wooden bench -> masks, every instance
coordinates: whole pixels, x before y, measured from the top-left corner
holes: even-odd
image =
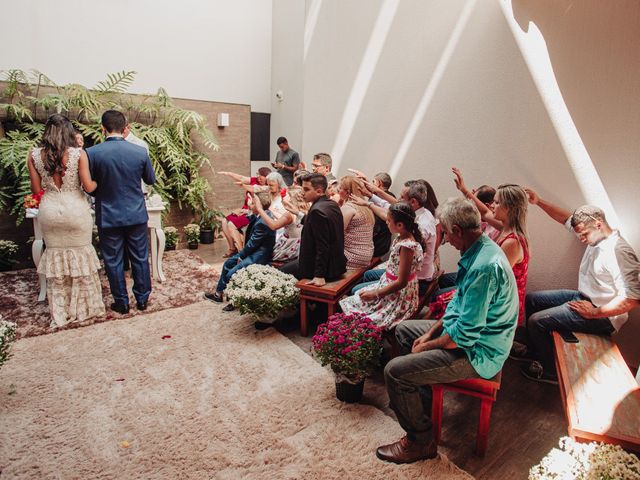
[[[432,411],[431,413],[433,425],[434,437],[436,444],[440,443],[441,435],[443,403],[444,391],[447,390],[453,391],[467,395],[477,397],[481,399],[480,411],[476,444],[476,453],[481,456],[484,456],[488,443],[488,436],[491,410],[501,384],[501,372],[493,378],[488,380],[480,378],[466,379],[450,383],[431,385],[433,394],[432,401]]]
[[[309,280],[307,279],[300,280],[295,286],[300,289],[300,328],[302,336],[308,336],[308,330],[307,301],[323,303],[327,304],[328,308],[328,317],[335,313],[337,302],[346,294],[359,282],[363,275],[370,267],[352,270],[348,270],[339,280],[328,282],[322,287],[308,284]]]
[[[553,332],[553,340],[555,347],[555,357],[560,389],[568,425],[568,435],[578,441],[596,441],[619,445],[626,449],[640,451],[640,388],[624,360],[617,346],[610,338],[580,333],[575,333],[580,343],[566,343],[557,332]]]

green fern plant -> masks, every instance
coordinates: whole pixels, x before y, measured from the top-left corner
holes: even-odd
[[[29,150],[39,143],[47,117],[55,112],[66,115],[83,135],[95,144],[104,141],[99,118],[104,110],[113,109],[122,111],[129,119],[133,133],[148,143],[152,163],[156,172],[157,182],[153,189],[166,200],[176,199],[180,207],[187,206],[196,211],[206,207],[205,194],[211,189],[208,183],[198,172],[205,165],[211,166],[206,153],[195,150],[193,138],[198,138],[206,150],[217,151],[219,147],[203,116],[199,113],[177,107],[163,88],[159,88],[156,94],[142,97],[134,97],[125,94],[135,79],[135,71],[123,71],[110,74],[91,89],[77,83],[59,86],[43,73],[34,70],[29,73],[16,69],[1,72],[5,87],[0,94],[0,181],[0,209],[18,215],[18,223],[22,220],[22,199],[29,191],[29,178],[25,160]]]

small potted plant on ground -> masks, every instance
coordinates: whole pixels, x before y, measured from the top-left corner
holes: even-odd
[[[15,242],[8,240],[0,240],[0,271],[9,271],[13,266],[16,262],[15,257],[18,252],[18,246]]]
[[[253,264],[235,273],[225,291],[230,301],[234,307],[239,309],[241,314],[250,314],[260,321],[274,320],[283,315],[287,315],[299,302],[299,289],[295,286],[298,280],[292,275],[286,274],[271,266]]]
[[[199,241],[200,233],[200,229],[199,225],[195,224],[187,224],[184,228],[184,232],[186,236],[189,249],[197,249]]]
[[[222,213],[218,210],[205,207],[199,211],[199,218],[198,222],[200,227],[200,243],[207,244],[214,243],[215,233],[221,226],[221,221]]]
[[[10,350],[12,342],[15,340],[16,334],[16,324],[11,322],[4,321],[0,315],[0,368],[10,357]]]
[[[370,318],[360,314],[356,313],[350,315],[340,314],[332,315],[325,324],[320,324],[312,340],[312,348],[322,365],[329,365],[336,376],[336,395],[339,400],[351,403],[358,402],[362,396],[365,378],[379,365],[382,349],[382,331]]]
[[[178,236],[178,230],[174,227],[170,226],[163,229],[165,236],[165,250],[175,250],[176,248]]]

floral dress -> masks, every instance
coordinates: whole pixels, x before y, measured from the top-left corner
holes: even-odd
[[[355,294],[340,301],[340,305],[344,313],[348,314],[357,312],[368,316],[380,327],[388,329],[402,321],[411,318],[418,306],[419,296],[417,273],[421,269],[423,258],[423,251],[421,245],[414,240],[407,239],[403,240],[396,239],[392,245],[391,251],[386,270],[378,282],[363,288]],[[396,281],[398,277],[400,260],[400,247],[410,248],[413,252],[413,257],[411,263],[409,282],[402,290],[368,301],[361,300],[360,296],[362,292],[380,289]]]

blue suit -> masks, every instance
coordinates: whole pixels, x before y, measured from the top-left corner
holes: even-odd
[[[246,242],[244,248],[239,252],[225,261],[223,268],[216,290],[222,293],[235,272],[252,264],[260,264],[265,265],[270,263],[272,259],[275,242],[275,231],[271,230],[264,222],[260,216],[249,215],[250,222],[245,233]],[[267,215],[271,216],[269,211]]]
[[[92,178],[99,184],[94,192],[96,219],[101,249],[112,294],[116,302],[128,305],[129,301],[125,283],[123,259],[125,245],[129,255],[134,283],[133,292],[138,303],[146,303],[151,291],[151,280],[148,259],[147,213],[141,185],[141,180],[150,185],[155,183],[155,175],[147,152],[144,148],[126,141],[120,137],[108,137],[105,142],[91,147],[87,151]]]

